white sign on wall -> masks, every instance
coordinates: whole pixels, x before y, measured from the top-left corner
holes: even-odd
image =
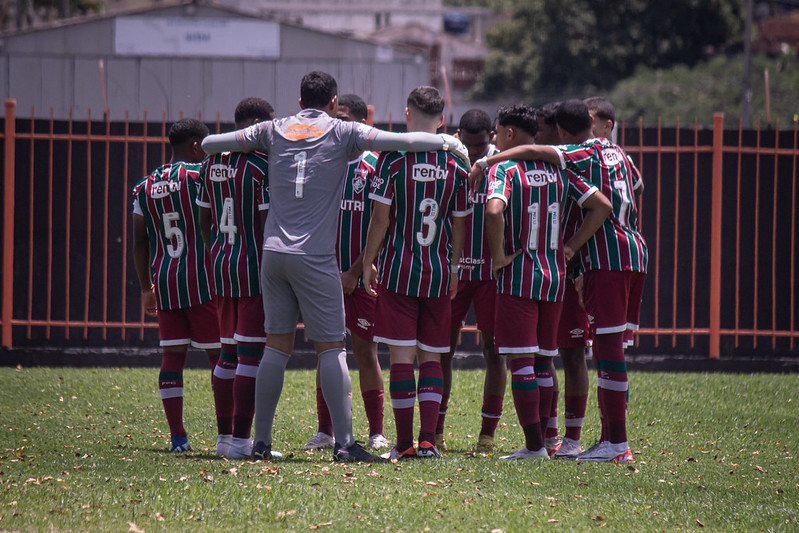
[[[115,22],[115,54],[120,55],[149,56],[278,58],[280,54],[280,24],[274,22],[240,19],[160,17],[118,17]]]

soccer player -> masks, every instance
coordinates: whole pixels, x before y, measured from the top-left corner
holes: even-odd
[[[593,138],[588,107],[581,100],[567,100],[559,105],[556,118],[564,146],[523,145],[515,148],[506,156],[520,159],[547,161],[578,174],[598,188],[612,201],[612,213],[580,252],[581,265],[584,271],[583,298],[587,313],[593,320],[594,339],[592,349],[598,376],[598,398],[605,432],[600,443],[577,456],[580,460],[596,461],[633,462],[627,439],[626,420],[628,380],[624,352],[624,332],[637,325],[647,261],[647,249],[644,237],[637,231],[638,205],[634,190],[642,186],[640,178],[632,169],[629,160],[621,149],[607,140]],[[481,165],[474,165],[469,177],[476,182],[483,177]],[[492,164],[492,158],[487,158],[486,164]]]
[[[269,459],[271,455],[273,419],[282,389],[285,369],[294,345],[295,332],[301,312],[307,337],[313,341],[319,358],[321,387],[331,416],[335,439],[333,458],[338,461],[380,461],[354,441],[352,432],[351,385],[346,360],[343,290],[335,253],[340,202],[349,157],[358,150],[426,150],[445,149],[457,151],[464,160],[468,157],[461,143],[450,136],[415,133],[403,134],[382,131],[357,122],[347,122],[334,118],[337,106],[337,83],[328,73],[315,71],[304,75],[300,85],[300,112],[290,117],[261,122],[242,130],[206,137],[202,146],[210,155],[226,151],[265,151],[269,157],[270,211],[266,220],[261,272],[267,340],[256,381],[253,458]]]
[[[173,123],[168,133],[172,154],[170,162],[159,167],[137,184],[133,190],[133,249],[135,266],[142,292],[142,304],[146,314],[158,317],[160,342],[163,350],[159,381],[159,389],[171,436],[171,452],[192,451],[183,422],[183,371],[189,344],[206,350],[213,370],[219,358],[220,343],[213,279],[209,278],[210,264],[199,230],[199,215],[196,203],[200,186],[200,164],[205,156],[200,143],[208,133],[208,127],[198,120],[186,118]]]
[[[266,155],[256,152],[246,154],[226,152],[208,157],[202,166],[199,205],[202,235],[212,263],[217,296],[217,307],[222,346],[220,359],[214,371],[213,386],[215,400],[221,411],[218,415],[217,455],[235,459],[250,458],[252,446],[250,435],[254,410],[255,379],[266,339],[259,274],[264,222],[268,207],[268,168]],[[240,129],[274,117],[274,110],[268,102],[259,98],[245,98],[237,106],[234,113],[235,126]]]
[[[445,449],[444,436],[444,426],[452,382],[452,361],[464,319],[473,303],[486,367],[481,415],[482,423],[476,446],[476,451],[487,452],[493,451],[495,431],[501,416],[506,382],[506,368],[505,357],[497,355],[494,348],[494,304],[497,288],[491,268],[489,249],[484,230],[484,213],[488,180],[483,180],[478,189],[469,196],[474,211],[465,217],[465,237],[463,253],[461,260],[457,295],[452,301],[451,351],[442,355],[444,385],[441,405],[435,437],[437,449]],[[494,135],[492,120],[485,111],[478,109],[469,110],[461,117],[457,134],[468,150],[471,164],[486,155],[493,155],[499,151],[492,143]]]
[[[578,295],[575,289],[574,278],[582,274],[577,257],[567,264],[564,301],[560,320],[558,326],[558,351],[563,363],[565,383],[564,404],[565,433],[562,442],[557,442],[557,405],[558,391],[554,367],[548,370],[553,379],[552,408],[544,437],[547,448],[552,458],[573,458],[581,452],[580,443],[581,431],[587,403],[589,382],[585,354],[590,332],[588,318],[584,308],[579,304]],[[551,145],[562,144],[556,121],[557,102],[542,106],[537,112],[539,130],[535,138],[536,144]],[[582,217],[579,206],[570,201],[563,207],[564,217],[563,232],[565,242],[570,239]],[[541,382],[541,369],[546,376],[547,370],[536,368],[537,379]]]
[[[341,201],[337,254],[339,261],[344,298],[346,326],[351,336],[353,355],[357,363],[362,398],[369,426],[368,448],[380,449],[390,445],[383,432],[384,404],[383,376],[377,355],[377,345],[372,336],[376,299],[364,289],[361,277],[362,267],[362,251],[365,245],[371,210],[371,202],[368,197],[374,175],[378,154],[373,151],[353,154],[349,162]],[[316,394],[318,425],[317,432],[302,449],[333,448],[334,443],[331,418],[322,393],[318,370]],[[365,123],[369,112],[363,99],[353,93],[339,96],[337,116],[342,120]]]
[[[549,416],[550,405],[541,406],[535,368],[550,366],[534,360],[542,356],[557,355],[557,327],[563,300],[566,262],[602,224],[610,210],[610,203],[596,188],[577,177],[570,179],[556,167],[542,162],[509,160],[493,165],[489,172],[489,198],[486,210],[486,227],[498,284],[495,337],[498,352],[507,354],[511,371],[512,391],[517,414],[525,436],[525,447],[500,459],[550,459],[544,442],[545,418]],[[497,119],[496,142],[503,155],[506,149],[533,142],[538,126],[534,110],[525,104],[499,108]],[[564,245],[561,229],[562,208],[570,198],[586,210],[584,223]]]
[[[456,294],[458,286],[458,264],[464,240],[464,218],[468,213],[468,169],[464,162],[440,150],[423,153],[395,152],[381,155],[376,177],[370,197],[374,201],[363,260],[363,281],[370,293],[378,291],[375,340],[388,344],[390,357],[390,393],[396,428],[396,444],[389,453],[390,460],[440,456],[435,443],[435,432],[442,394],[443,381],[441,355],[450,351],[451,298]],[[408,131],[435,132],[443,123],[444,100],[437,89],[427,86],[415,88],[408,96],[405,115]],[[418,436],[418,451],[414,448],[413,431],[414,407],[418,395],[421,427]],[[380,252],[376,287],[372,285],[374,261]],[[418,390],[415,380],[414,360],[419,364]]]

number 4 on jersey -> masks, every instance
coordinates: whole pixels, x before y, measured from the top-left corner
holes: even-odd
[[[228,244],[232,245],[235,244],[237,229],[235,222],[235,215],[233,198],[228,197],[224,200],[219,222],[219,231],[222,233],[227,235]]]

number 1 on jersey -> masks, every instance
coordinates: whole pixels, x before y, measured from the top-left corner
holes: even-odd
[[[235,219],[233,198],[229,197],[224,199],[223,205],[218,227],[220,232],[227,235],[228,244],[232,245],[235,244],[235,239],[237,232],[237,227],[235,224]]]
[[[307,155],[305,151],[301,151],[294,155],[294,161],[298,164],[296,165],[295,188],[295,198],[303,198],[304,194],[304,188],[306,169],[306,161]]]

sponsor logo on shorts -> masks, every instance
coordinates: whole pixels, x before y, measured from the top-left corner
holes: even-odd
[[[525,177],[529,186],[536,187],[540,187],[545,186],[550,183],[556,183],[558,180],[558,174],[555,172],[539,169],[536,169],[525,172]]]
[[[438,179],[447,179],[447,170],[427,163],[423,164],[417,164],[412,166],[412,177],[413,181],[426,182],[434,181]]]
[[[236,174],[236,168],[232,166],[221,164],[214,164],[209,167],[208,172],[209,177],[212,181],[217,182],[224,182],[230,179],[235,178]]]
[[[587,316],[588,318],[589,324],[593,324],[594,322],[594,318],[596,318],[592,315],[588,314]]]
[[[167,197],[173,192],[179,191],[181,186],[181,182],[165,181],[158,182],[154,182],[149,191],[149,196],[154,199],[158,199]]]
[[[583,329],[579,328],[575,328],[575,329],[570,330],[571,338],[577,339],[582,338],[585,332]]]
[[[361,329],[368,330],[372,325],[368,320],[361,318],[357,319],[357,324]]]
[[[623,161],[623,157],[621,153],[617,148],[613,147],[609,147],[607,148],[603,148],[600,153],[604,164],[609,167],[619,166]]]

